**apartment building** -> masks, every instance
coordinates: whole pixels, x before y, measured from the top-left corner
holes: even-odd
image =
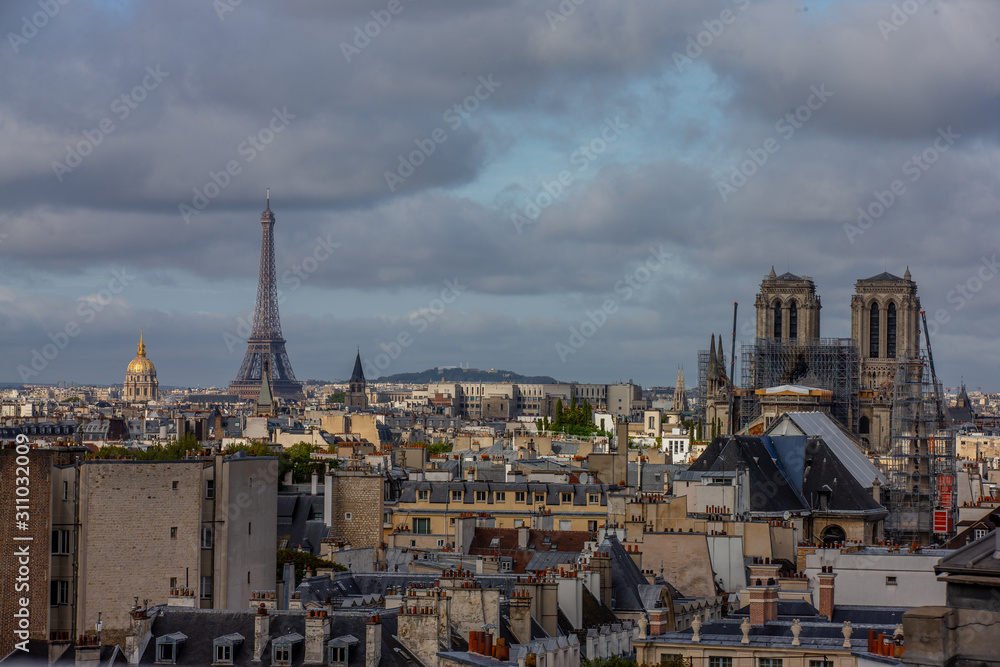
[[[608,484],[563,482],[504,482],[439,479],[429,470],[422,479],[403,482],[400,497],[395,504],[386,506],[386,540],[390,546],[428,548],[440,548],[454,545],[457,519],[467,513],[487,512],[495,517],[498,528],[532,527],[547,530],[594,531],[607,522]]]
[[[277,458],[216,455],[175,461],[75,460],[68,453],[34,448],[30,450],[32,489],[38,500],[29,520],[39,538],[31,544],[34,556],[30,595],[32,615],[31,639],[50,642],[50,655],[58,655],[71,639],[94,627],[100,617],[104,637],[113,642],[122,638],[131,621],[124,600],[148,600],[151,605],[166,603],[170,590],[185,590],[193,606],[222,609],[243,607],[252,590],[274,587],[276,554]],[[16,456],[0,449],[0,479],[13,478]]]

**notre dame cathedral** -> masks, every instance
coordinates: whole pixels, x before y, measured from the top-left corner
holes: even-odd
[[[919,298],[908,268],[901,278],[887,272],[857,281],[851,301],[851,338],[822,338],[820,326],[821,301],[812,278],[786,273],[777,276],[773,268],[762,282],[755,301],[756,341],[742,344],[741,388],[735,389],[725,371],[720,337],[718,352],[713,341],[711,352],[700,354],[700,381],[704,394],[706,423],[725,425],[728,420],[729,392],[734,391],[734,430],[760,434],[781,411],[816,410],[827,411],[874,452],[888,451],[892,392],[897,360],[919,354]]]

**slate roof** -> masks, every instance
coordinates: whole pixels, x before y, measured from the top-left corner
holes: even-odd
[[[804,451],[805,456],[801,487],[803,496],[807,499],[813,510],[824,510],[820,503],[820,496],[825,491],[829,492],[827,511],[886,513],[884,509],[862,485],[857,482],[837,455],[822,438],[811,437],[806,439]]]
[[[781,513],[785,511],[799,512],[808,510],[808,504],[799,494],[761,439],[756,436],[717,436],[697,460],[689,467],[689,472],[711,473],[716,472],[733,472],[739,469],[746,469],[749,478],[748,511],[768,514]]]
[[[861,453],[847,440],[839,438],[835,432],[829,431],[833,446],[822,437],[810,436],[718,436],[684,475],[678,475],[677,479],[694,479],[699,472],[703,477],[714,474],[733,475],[738,470],[746,470],[749,480],[748,511],[765,514],[813,510],[819,511],[864,513],[876,516],[886,512],[870,493],[858,478],[867,479],[870,470]],[[807,430],[819,430],[823,420],[814,419]],[[825,493],[828,500],[825,510],[820,504]]]
[[[1000,528],[942,558],[935,567],[935,572],[939,574],[944,573],[951,574],[1000,576]]]
[[[187,638],[178,648],[176,665],[204,666],[214,662],[214,639],[237,632],[244,637],[243,641],[234,647],[234,663],[237,667],[250,666],[253,657],[255,612],[251,610],[203,610],[164,608],[152,623],[152,636],[139,664],[156,664],[156,638],[176,632],[182,632]],[[393,637],[397,631],[397,620],[395,612],[379,611],[383,626],[380,665],[414,665],[403,656],[402,648]],[[331,639],[345,634],[364,639],[366,633],[366,624],[370,617],[369,612],[337,611],[331,615],[332,625]],[[305,635],[305,611],[277,611],[270,614],[270,642],[290,634]],[[349,650],[349,666],[361,666],[365,664],[365,645],[363,640]],[[292,665],[303,665],[304,644],[300,642],[293,646]],[[271,664],[271,647],[269,643],[261,662],[252,664],[266,666]]]
[[[611,560],[613,609],[618,610],[645,610],[644,593],[649,597],[649,585],[647,580],[618,539],[614,536],[607,536],[599,546],[599,551],[609,553]],[[671,594],[676,593],[676,589],[671,588]]]
[[[838,423],[825,413],[819,412],[793,412],[786,414],[769,428],[766,434],[775,439],[772,433],[778,429],[780,424],[787,419],[805,436],[820,436],[856,480],[865,488],[870,488],[875,478],[885,487],[888,483],[886,477],[867,457]],[[789,467],[789,456],[781,456],[787,467]]]
[[[284,539],[287,535],[288,543],[286,548],[305,550],[319,556],[322,539],[329,537],[330,529],[322,519],[323,503],[323,496],[319,495],[313,496],[305,494],[279,494],[277,501],[277,534],[279,539]]]
[[[888,272],[883,272],[881,273],[858,282],[881,281],[900,281],[904,279]]]
[[[529,529],[526,549],[518,548],[518,529],[508,528],[481,528],[476,529],[469,551],[469,555],[493,556],[499,552],[500,556],[513,558],[512,572],[517,573],[529,572],[560,564],[576,562],[587,542],[594,539],[594,534],[586,531],[566,531]],[[495,539],[497,546],[491,546]]]
[[[801,632],[799,636],[802,650],[843,648],[843,620],[828,621],[823,617],[800,619]],[[706,648],[716,645],[735,646],[739,647],[743,636],[741,627],[742,617],[733,617],[704,623],[700,630],[700,645]],[[791,629],[793,619],[781,619],[752,627],[749,634],[749,647],[789,647],[793,635]],[[852,623],[853,631],[850,641],[853,651],[865,651],[867,647],[867,634],[869,629],[892,636],[896,623],[867,623],[860,620]],[[670,643],[691,643],[693,631],[689,629],[650,636],[651,641]]]

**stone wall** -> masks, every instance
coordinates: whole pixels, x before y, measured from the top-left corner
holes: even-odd
[[[100,611],[106,633],[129,626],[128,610],[135,595],[153,605],[167,603],[171,577],[177,578],[177,585],[200,592],[202,461],[144,462],[123,462],[88,462],[81,466],[80,497],[81,540],[78,627],[93,627]]]
[[[331,536],[347,538],[352,548],[375,548],[382,542],[383,500],[383,476],[365,471],[349,470],[332,470],[332,511],[327,520],[331,527]]]

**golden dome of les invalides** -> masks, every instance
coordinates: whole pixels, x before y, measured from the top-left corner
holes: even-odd
[[[123,390],[123,396],[126,401],[149,401],[158,399],[158,383],[154,365],[146,356],[145,345],[140,331],[140,340],[138,344],[137,355],[128,365]]]
[[[140,339],[137,350],[137,355],[129,364],[127,368],[127,373],[146,374],[155,374],[155,368],[152,362],[146,356],[145,345],[142,336],[142,332],[140,332]]]

